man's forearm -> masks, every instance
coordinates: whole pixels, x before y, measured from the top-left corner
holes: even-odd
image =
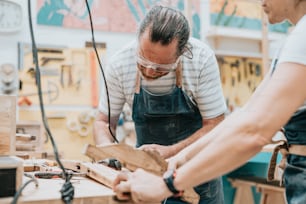
[[[94,128],[94,136],[95,144],[98,145],[103,145],[115,142],[113,137],[110,132],[108,123],[106,123],[103,121],[95,121]],[[112,131],[115,137],[115,128],[112,128]]]
[[[108,116],[102,113],[103,112],[98,112],[94,125],[93,131],[95,143],[97,145],[103,145],[116,142],[115,141],[116,130],[116,126],[118,119],[119,116],[110,118],[110,122]],[[110,132],[110,127],[111,127],[111,131]]]

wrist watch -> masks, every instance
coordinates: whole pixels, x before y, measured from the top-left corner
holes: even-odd
[[[181,197],[183,195],[183,191],[180,191],[175,188],[174,183],[173,183],[176,176],[176,171],[173,169],[166,171],[163,176],[163,179],[165,183],[168,188],[174,195],[174,197]]]

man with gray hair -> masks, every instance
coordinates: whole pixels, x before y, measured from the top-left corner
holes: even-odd
[[[135,124],[137,141],[136,147],[148,151],[156,151],[165,159],[169,158],[207,133],[223,120],[226,107],[222,91],[218,66],[214,53],[207,45],[196,39],[189,37],[190,33],[188,22],[181,12],[171,8],[160,6],[153,6],[140,24],[137,41],[131,43],[115,54],[110,60],[105,71],[110,103],[110,120],[109,115],[106,89],[101,90],[99,110],[95,123],[95,141],[97,145],[103,145],[114,142],[114,138],[108,129],[109,125],[114,131],[125,102],[131,107],[133,120]],[[222,184],[221,178],[217,178],[194,188],[199,195],[201,204],[220,204],[224,203]],[[167,186],[174,194],[178,193],[171,183],[174,171],[164,178]],[[174,196],[168,199],[163,203],[184,203],[178,197]]]

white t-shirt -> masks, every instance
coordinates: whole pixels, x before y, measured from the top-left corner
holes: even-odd
[[[284,46],[283,46],[279,56],[278,63],[289,62],[291,62],[306,65],[306,42],[305,38],[306,30],[306,15],[304,15],[296,25],[286,40]],[[302,110],[306,109],[306,100],[303,105],[297,110]]]
[[[189,41],[192,46],[193,59],[190,59],[185,56],[182,57],[182,65],[183,63],[182,74],[183,90],[191,96],[197,104],[203,118],[206,119],[213,118],[226,112],[226,106],[222,90],[218,65],[213,51],[205,44],[197,39],[191,38]],[[136,49],[137,43],[134,41],[111,57],[110,61],[106,67],[105,74],[107,81],[111,107],[111,116],[117,116],[121,113],[125,103],[132,107],[135,88],[137,66],[136,61]],[[175,77],[175,72],[171,72],[168,74],[158,79],[150,81],[145,80],[141,80],[142,87],[154,94],[162,94],[171,91],[174,87],[176,82]],[[106,95],[106,88],[102,86],[101,91],[99,109],[104,114],[108,115]]]

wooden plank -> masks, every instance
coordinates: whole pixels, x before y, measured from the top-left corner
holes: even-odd
[[[37,139],[36,138],[36,136],[33,136],[30,134],[16,133],[16,140],[20,141],[24,141],[28,142],[29,141]]]
[[[19,120],[21,121],[17,121],[16,128],[16,150],[19,151],[24,151],[35,152],[33,151],[39,152],[43,151],[44,130],[42,123],[38,121],[25,121]],[[28,139],[28,141],[26,141],[26,136]],[[20,139],[22,135],[23,139]]]
[[[47,152],[41,151],[32,152],[28,152],[16,151],[16,156],[23,159],[33,159],[31,158],[39,159],[43,159],[47,158]]]
[[[281,204],[285,204],[287,203],[285,198],[285,194],[284,190],[282,191],[277,191],[270,189],[268,189],[262,186],[260,188],[258,185],[259,190],[257,191],[261,192],[261,195],[260,204],[275,204],[273,203]]]
[[[167,162],[156,153],[154,152],[146,152],[142,150],[136,149],[128,145],[124,144],[114,144],[101,147],[97,147],[89,144],[85,147],[84,154],[97,161],[108,158],[114,158],[118,160],[128,169],[132,171],[136,170],[137,168],[141,168],[157,175],[162,176],[167,169]],[[94,177],[96,177],[102,181],[100,182],[105,182],[105,185],[111,185],[113,179],[117,177],[117,173],[110,173],[110,172],[116,170],[107,170],[107,173],[109,173],[109,178],[105,178],[104,179],[105,175],[96,176],[102,172],[92,168],[92,173]],[[199,199],[199,195],[191,188],[185,190],[182,199],[190,203],[198,203]]]
[[[16,98],[17,97],[13,96],[0,95],[0,156],[3,156],[14,155],[15,151],[15,141],[16,121]]]
[[[233,203],[236,204],[243,204],[247,203],[250,204],[254,204],[254,200],[252,191],[251,187],[256,185],[256,183],[255,182],[242,180],[236,179],[229,179],[230,182],[233,187],[237,189],[236,190]]]
[[[51,171],[49,170],[57,166],[57,163],[55,161],[46,159],[25,159],[23,163],[23,167],[25,172],[40,171]]]
[[[87,176],[97,181],[102,184],[106,185],[108,187],[112,188],[112,186],[113,182],[119,173],[120,172],[104,165],[95,163],[81,163],[81,168],[80,172],[84,172],[83,173],[87,172]]]
[[[109,145],[101,147],[97,147],[93,145],[89,144],[84,148],[84,154],[96,161],[102,160],[108,158],[115,158],[121,162],[123,166],[124,166],[130,170],[134,171],[138,168],[142,168],[148,171],[157,175],[162,175],[167,169],[167,162],[163,159],[156,153],[151,152],[147,152],[137,149],[125,144],[119,144]]]
[[[75,160],[61,160],[62,164],[66,170],[67,169],[77,172],[80,172],[81,168],[81,161]]]

